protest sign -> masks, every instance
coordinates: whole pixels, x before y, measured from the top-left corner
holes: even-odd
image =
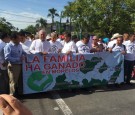
[[[120,83],[124,81],[124,67],[123,69],[124,56],[118,52],[111,53],[107,52],[100,52],[102,53],[88,54],[75,54],[71,55],[59,54],[51,54],[45,55],[35,54],[31,54],[27,55],[23,61],[23,93],[26,94],[44,92],[53,90],[57,90],[73,88],[88,87],[96,85],[102,85],[109,84]]]

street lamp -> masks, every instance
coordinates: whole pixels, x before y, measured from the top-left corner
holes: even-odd
[[[60,19],[59,28],[59,34],[61,34],[61,25],[63,12],[62,10],[61,12],[59,12]]]
[[[69,29],[69,19],[67,17],[66,24],[66,31],[70,30]]]

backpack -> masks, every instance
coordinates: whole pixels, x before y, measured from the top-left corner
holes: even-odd
[[[124,51],[126,51],[126,46],[122,44],[123,48],[124,46]],[[112,49],[117,45],[115,44],[113,44]]]

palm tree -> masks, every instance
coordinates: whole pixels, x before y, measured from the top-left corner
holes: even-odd
[[[71,23],[72,19],[72,15],[74,15],[72,13],[74,9],[74,5],[73,2],[68,2],[68,5],[66,6],[64,6],[63,17],[67,18],[67,22],[68,20],[70,24],[70,31],[71,33],[72,23],[71,25],[72,21]]]
[[[49,14],[47,16],[52,18],[51,31],[52,29],[52,28],[54,24],[54,17],[57,16],[58,18],[59,14],[55,12],[57,11],[57,10],[53,8],[48,10],[49,12]]]
[[[46,20],[42,18],[41,18],[35,22],[37,23],[36,26],[37,27],[42,28],[46,28],[47,26],[47,20]]]

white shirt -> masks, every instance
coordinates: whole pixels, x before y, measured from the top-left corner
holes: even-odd
[[[36,53],[43,52],[49,52],[49,50],[51,47],[51,46],[49,42],[45,40],[46,41],[41,41],[41,39],[37,39],[33,41],[30,47],[30,52],[34,54]]]
[[[28,42],[29,41],[32,41],[30,37],[27,37]]]
[[[90,53],[90,49],[88,45],[89,44],[85,44],[81,41],[83,40],[81,40],[76,43],[76,44],[78,51],[78,53],[85,54],[86,53]]]
[[[56,41],[62,42],[60,41],[62,41],[59,37]]]
[[[26,43],[21,43],[20,41],[20,43],[22,46],[22,48],[24,51],[25,52],[28,54],[30,53],[29,47],[24,44]]]
[[[62,44],[58,41],[54,42],[51,41],[53,40],[49,41],[51,46],[50,50],[48,51],[51,53],[58,53],[59,50],[63,48]]]
[[[125,50],[123,45],[119,46],[116,44],[114,48],[113,47],[112,51],[117,51],[121,52],[126,50],[126,48]]]
[[[57,41],[61,43],[62,45],[63,47],[65,42],[63,41],[65,40],[63,40],[59,38],[55,41]]]
[[[71,52],[76,53],[77,48],[74,42],[72,41],[67,42],[69,43],[64,42],[64,46],[62,50],[62,53],[67,53],[69,51],[73,51]]]
[[[1,70],[5,70],[7,68],[2,66],[4,65],[1,65],[5,62],[4,53],[4,48],[6,45],[7,44],[0,39],[0,68]]]
[[[125,56],[125,60],[134,61],[135,59],[135,42],[131,42],[130,40],[126,41],[125,40],[124,45],[125,45],[127,50],[127,54]]]
[[[27,40],[23,43],[28,47],[30,47],[32,43],[32,41],[28,40]]]
[[[21,46],[22,44],[22,48],[28,55],[30,52],[30,48],[32,41],[26,40],[24,43],[20,42]]]
[[[128,40],[124,41],[123,42],[124,46],[125,45],[130,41]]]
[[[109,42],[107,48],[112,48],[115,43],[116,45],[116,41],[117,41],[115,38],[114,40]]]

